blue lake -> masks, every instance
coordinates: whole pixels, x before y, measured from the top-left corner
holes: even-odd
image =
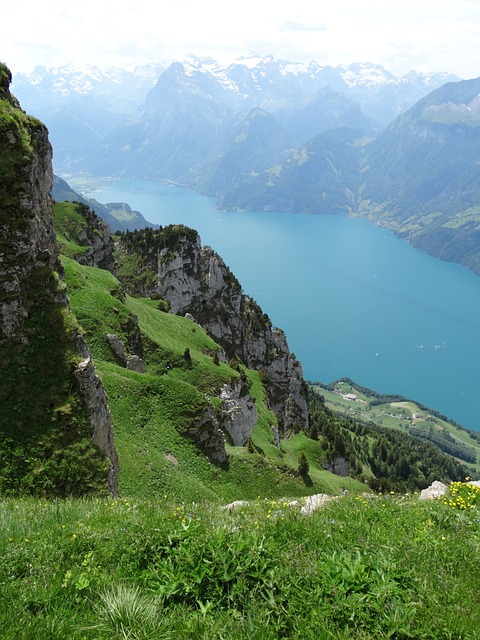
[[[245,292],[255,299],[275,324],[285,330],[290,347],[302,362],[306,379],[329,382],[341,377],[348,377],[379,392],[397,393],[420,402],[450,417],[469,428],[480,430],[480,416],[477,410],[480,354],[480,278],[461,266],[440,261],[414,248],[391,233],[364,220],[328,215],[301,215],[280,213],[246,212],[236,213],[216,210],[215,200],[181,188],[150,181],[120,180],[110,182],[86,194],[102,202],[126,201],[151,221],[160,224],[181,223],[199,230],[203,244],[210,245],[220,254],[240,281]]]

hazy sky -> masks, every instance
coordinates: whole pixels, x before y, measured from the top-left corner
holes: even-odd
[[[228,0],[167,0],[154,2],[149,0],[49,0],[43,3],[36,0],[2,0],[2,33],[0,43],[0,60],[6,62],[13,72],[32,70],[36,65],[59,66],[69,63],[132,67],[142,63],[182,60],[187,53],[210,56],[225,63],[252,52],[295,61],[315,60],[320,64],[345,64],[368,61],[382,64],[394,73],[403,74],[412,69],[419,71],[449,71],[465,79],[480,76],[479,46],[480,38],[480,0],[333,0],[316,3],[312,0],[249,0],[238,2]]]

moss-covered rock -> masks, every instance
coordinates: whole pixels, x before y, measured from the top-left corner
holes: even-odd
[[[22,111],[9,91],[11,75],[7,67],[1,64],[0,70],[0,307],[0,457],[4,463],[0,467],[0,493],[22,492],[49,495],[77,495],[93,491],[116,491],[117,464],[108,408],[92,371],[88,390],[78,377],[81,364],[89,359],[89,353],[69,309],[59,261],[50,193],[52,185],[52,151],[45,126]]]

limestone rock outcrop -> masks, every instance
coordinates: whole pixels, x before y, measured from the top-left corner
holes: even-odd
[[[94,212],[85,205],[80,203],[75,203],[84,221],[80,228],[68,230],[64,228],[63,232],[66,238],[73,241],[79,245],[85,247],[83,251],[74,255],[74,259],[81,264],[88,266],[92,266],[104,269],[114,273],[115,267],[114,259],[113,255],[114,247],[109,226]]]
[[[94,266],[108,270],[113,273],[114,271],[113,246],[111,238],[111,233],[108,225],[99,218],[96,218],[96,223],[93,234],[87,234],[92,229],[85,229],[79,236],[80,243],[85,242],[89,247],[85,252],[79,255],[77,259],[80,264],[84,264],[88,266]]]
[[[107,340],[112,351],[115,355],[120,364],[130,370],[140,373],[145,373],[145,365],[143,359],[136,354],[127,355],[125,352],[125,346],[118,336],[115,334],[107,334]],[[136,328],[139,325],[135,325]]]
[[[171,313],[184,315],[189,312],[225,350],[229,357],[238,356],[247,367],[262,371],[267,388],[270,406],[278,418],[282,431],[298,426],[305,427],[308,421],[307,403],[303,387],[303,373],[301,365],[290,352],[284,332],[277,328],[273,328],[269,319],[253,299],[242,293],[240,285],[220,256],[209,247],[201,247],[200,236],[187,236],[179,242],[174,253],[167,247],[161,250],[158,257],[158,272],[156,292],[169,301]]]
[[[313,494],[315,495],[308,496],[301,500],[295,500],[284,503],[287,508],[299,509],[300,515],[310,515],[314,512],[337,498],[334,496],[326,494]],[[228,511],[233,512],[233,511],[249,507],[253,503],[245,500],[236,500],[220,508],[224,511]]]
[[[433,500],[444,496],[448,491],[448,486],[440,481],[434,481],[429,487],[421,491],[419,498],[421,500]]]
[[[316,495],[308,496],[305,500],[305,504],[301,507],[300,512],[303,515],[311,515],[315,511],[334,499],[334,497],[330,495],[324,494],[314,494]]]
[[[112,351],[121,364],[124,366],[126,365],[126,358],[124,344],[116,334],[107,334],[107,340]]]
[[[29,307],[32,303],[30,292],[32,279],[42,276],[44,281],[56,269],[58,253],[56,246],[54,222],[51,212],[50,190],[52,182],[52,150],[49,142],[46,128],[34,119],[23,116],[18,123],[13,117],[2,120],[0,131],[0,143],[2,170],[2,180],[0,198],[0,344],[12,338],[26,340],[21,326],[29,314]],[[22,113],[15,99],[9,92],[9,72],[4,66],[1,71],[0,97],[10,104],[10,114]],[[45,303],[62,300],[62,293],[50,286],[45,290]]]
[[[258,416],[256,408],[248,390],[247,385],[239,380],[223,386],[220,392],[221,406],[220,412],[221,414],[220,420],[221,426],[228,434],[234,446],[243,446],[247,442],[251,435]]]
[[[108,478],[108,488],[113,495],[118,495],[118,456],[115,448],[107,397],[104,389],[97,375],[89,354],[85,359],[78,364],[74,371],[74,375],[78,382],[80,391],[88,410],[92,429],[92,442],[110,459],[110,466]]]
[[[213,405],[209,405],[201,418],[197,420],[185,431],[185,435],[191,438],[209,459],[212,463],[221,464],[225,463],[227,459],[227,455],[225,447],[225,435],[220,427],[216,410]]]
[[[301,364],[290,351],[283,331],[273,327],[270,320],[254,300],[242,292],[240,284],[220,256],[209,247],[202,247],[198,232],[179,225],[166,228],[151,236],[148,243],[143,241],[144,253],[138,256],[143,271],[152,274],[152,284],[146,286],[144,279],[136,293],[160,296],[168,302],[171,313],[189,317],[204,328],[224,350],[228,358],[238,357],[246,366],[259,371],[267,391],[269,404],[277,418],[281,433],[293,428],[306,428],[308,424],[308,413],[306,395]],[[119,252],[139,251],[139,244],[124,236],[119,243]],[[122,281],[127,290],[132,287],[132,283]]]
[[[139,373],[145,373],[145,366],[143,360],[139,356],[135,355],[131,355],[126,357],[126,368],[132,371]]]
[[[223,385],[219,393],[221,402],[219,407],[210,404],[200,419],[193,422],[185,434],[190,437],[212,462],[219,464],[226,462],[227,458],[225,444],[228,440],[233,446],[244,446],[250,437],[258,417],[257,411],[246,384],[239,378]]]
[[[345,457],[341,456],[335,456],[330,462],[322,464],[323,469],[327,470],[336,475],[344,477],[349,477],[349,470],[348,463]]]

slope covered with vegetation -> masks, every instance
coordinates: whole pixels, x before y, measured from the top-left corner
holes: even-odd
[[[176,638],[274,639],[427,638],[475,640],[479,637],[479,488],[461,483],[451,484],[449,496],[434,504],[419,503],[415,498],[395,495],[394,486],[416,488],[434,476],[454,479],[464,471],[446,455],[426,458],[406,433],[393,440],[375,430],[328,412],[319,396],[310,396],[311,427],[279,432],[277,418],[269,408],[262,372],[246,368],[238,358],[227,360],[216,342],[193,320],[167,313],[165,300],[129,296],[112,272],[80,264],[71,257],[84,254],[82,206],[57,206],[57,237],[64,251],[60,270],[54,242],[40,254],[56,263],[35,273],[19,291],[26,314],[14,341],[0,343],[2,416],[0,494],[41,494],[41,499],[4,497],[0,501],[0,623],[4,640],[62,639],[85,640]],[[94,447],[72,374],[80,357],[73,347],[83,334],[107,393],[120,463],[120,499],[103,498],[108,462]],[[222,399],[219,390],[232,381],[255,400],[257,416],[251,437],[243,446],[226,445],[228,458],[212,463],[209,437],[219,429]],[[331,495],[322,509],[307,517],[302,511],[306,495],[322,492]],[[345,457],[355,478],[333,475],[322,467]],[[389,475],[388,495],[371,495],[360,479],[384,489],[382,463]],[[98,497],[61,500],[57,497],[97,491]],[[225,509],[218,503],[245,498],[250,503]],[[49,236],[53,238],[53,218],[47,217]],[[57,274],[64,275],[70,308],[66,304],[64,284]]]
[[[354,420],[350,417],[339,417],[325,407],[323,397],[313,388],[310,395],[310,406],[312,418],[312,429],[325,438],[327,454],[327,459],[335,463],[335,458],[346,459],[350,476],[367,483],[374,491],[411,491],[426,487],[436,480],[463,480],[466,476],[468,470],[459,461],[441,451],[439,447],[403,432],[371,423],[367,425]]]
[[[331,502],[307,517],[283,500],[261,500],[231,512],[203,504],[174,501],[168,493],[155,501],[127,500],[45,502],[28,500],[0,502],[0,586],[2,597],[0,620],[3,640],[113,640],[194,639],[257,640],[380,639],[473,640],[480,638],[480,611],[478,605],[480,566],[479,489],[458,483],[447,500],[428,503],[398,495],[345,497]]]
[[[420,403],[405,398],[399,395],[380,394],[362,386],[347,378],[328,384],[316,384],[315,389],[323,398],[325,406],[336,415],[342,415],[368,426],[374,426],[402,432],[429,443],[466,465],[470,475],[478,474],[480,466],[480,434],[467,429],[444,416]]]
[[[466,469],[436,448],[420,445],[409,436],[383,434],[331,413],[317,394],[310,394],[309,403],[311,424],[309,430],[289,431],[275,440],[276,416],[268,409],[262,372],[248,369],[237,359],[221,361],[222,350],[201,327],[188,319],[167,313],[168,305],[158,295],[151,299],[128,295],[114,275],[103,270],[82,266],[64,255],[62,259],[72,308],[81,326],[108,394],[120,463],[120,490],[123,494],[152,498],[163,492],[185,499],[249,499],[261,496],[275,497],[338,492],[345,488],[355,491],[365,489],[365,483],[376,489],[413,490],[425,487],[434,480],[461,480],[467,475]],[[209,402],[219,403],[218,395],[221,385],[238,378],[243,379],[256,404],[258,418],[250,440],[242,447],[227,445],[228,459],[224,465],[212,465],[192,438],[192,424],[201,417]],[[138,257],[144,244],[156,255],[160,245],[174,249],[184,237],[195,232],[180,225],[159,230],[121,236],[122,241],[132,244],[130,254],[120,254],[118,273],[131,292],[141,290],[145,279],[157,277],[140,263],[130,264],[128,256]],[[112,333],[119,337],[128,352],[143,357],[145,374],[128,370],[111,349],[108,338]],[[57,216],[62,228],[72,228],[82,206],[56,204]],[[348,462],[341,475],[330,473],[335,458],[345,458]],[[70,210],[72,217],[71,225],[64,217]],[[377,457],[380,444],[383,460]],[[135,242],[140,243],[135,253]]]
[[[134,211],[127,203],[111,203],[103,204],[93,199],[84,197],[71,188],[67,182],[54,174],[53,179],[52,197],[59,202],[79,202],[90,208],[106,222],[112,231],[123,231],[157,226],[147,221],[139,211]]]
[[[108,395],[120,464],[120,493],[151,498],[167,491],[181,499],[234,499],[264,496],[300,495],[325,491],[335,493],[344,487],[361,489],[363,485],[347,478],[337,478],[321,468],[324,455],[321,445],[300,433],[276,447],[271,427],[277,420],[266,405],[265,391],[258,372],[247,369],[237,361],[221,362],[217,358],[218,346],[201,327],[188,320],[165,312],[163,301],[131,297],[124,293],[120,284],[112,274],[96,268],[82,266],[65,256],[62,260],[72,307],[81,326]],[[229,460],[224,466],[213,465],[188,436],[193,420],[198,419],[207,406],[207,396],[214,402],[220,387],[231,378],[244,378],[256,403],[259,416],[249,444],[244,447],[228,446]],[[108,343],[106,336],[113,333],[142,354],[147,371],[141,374],[127,369],[118,362]],[[309,481],[298,475],[298,459],[303,449],[308,450],[311,461]]]

